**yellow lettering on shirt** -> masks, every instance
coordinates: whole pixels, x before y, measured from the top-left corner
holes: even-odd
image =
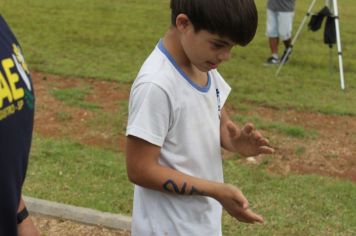
[[[11,103],[13,101],[13,97],[12,96],[11,91],[6,81],[1,72],[0,73],[0,110],[3,106],[3,104],[5,97]]]
[[[4,119],[9,116],[15,113],[16,109],[14,105],[15,104],[11,104],[11,105],[4,108],[5,109],[0,109],[0,120]]]
[[[8,58],[2,60],[2,65],[4,69],[6,75],[8,79],[9,84],[12,92],[13,99],[16,100],[17,100],[23,97],[24,96],[24,92],[23,88],[18,88],[17,89],[16,84],[19,80],[19,78],[18,74],[14,73],[11,72],[11,70],[15,65],[12,59]]]
[[[22,100],[24,99],[20,100],[17,102],[16,109],[20,111],[21,110],[23,109],[24,104],[24,100]]]

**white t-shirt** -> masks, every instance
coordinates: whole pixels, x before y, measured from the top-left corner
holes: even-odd
[[[128,124],[126,134],[138,137],[162,148],[158,159],[160,164],[192,176],[218,182],[223,182],[223,176],[220,137],[220,110],[226,100],[231,89],[215,69],[208,72],[208,83],[204,88],[193,83],[179,67],[160,41],[154,50],[144,63],[132,87],[130,96]],[[201,196],[186,196],[156,191],[135,185],[132,227],[132,236],[166,235],[173,236],[180,235],[185,236],[189,235],[216,236],[221,235],[221,221],[222,207],[215,199]]]

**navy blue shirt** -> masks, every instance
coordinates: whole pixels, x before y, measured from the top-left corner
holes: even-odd
[[[16,216],[21,195],[21,189],[25,178],[27,167],[32,135],[34,116],[34,91],[30,75],[19,44],[14,35],[5,21],[0,14],[0,236],[8,236],[17,235],[17,223]]]

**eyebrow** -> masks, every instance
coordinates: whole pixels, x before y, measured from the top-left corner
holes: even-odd
[[[220,43],[226,46],[233,46],[234,44],[235,43],[230,43],[229,41],[217,38],[212,40],[216,43]]]

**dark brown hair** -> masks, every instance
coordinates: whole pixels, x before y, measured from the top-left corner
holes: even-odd
[[[256,6],[253,0],[171,0],[170,6],[171,8],[171,22],[175,27],[176,17],[180,14],[186,14],[192,23],[196,31],[205,30],[209,32],[220,36],[227,37],[239,45],[244,46],[248,44],[254,37],[256,32],[258,21],[258,16]]]

